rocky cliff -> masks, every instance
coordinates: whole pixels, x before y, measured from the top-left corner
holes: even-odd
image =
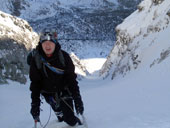
[[[7,79],[18,81],[21,83],[25,83],[26,81],[26,76],[24,75],[28,74],[28,66],[26,63],[26,59],[27,51],[33,47],[37,42],[37,34],[35,33],[27,22],[23,20],[10,15],[2,12],[0,12],[0,83],[5,83]]]
[[[170,1],[168,0],[145,0],[138,6],[138,10],[137,10],[131,15],[125,19],[123,23],[117,26],[116,31],[117,31],[116,42],[101,71],[99,74],[105,78],[109,76],[112,80],[113,79],[121,74],[121,75],[125,76],[127,73],[136,69],[141,69],[138,67],[142,66],[148,69],[148,70],[157,64],[161,63],[162,62],[167,59],[168,59],[170,53],[169,34],[170,26],[169,21],[170,23],[170,14],[169,16],[170,8]]]

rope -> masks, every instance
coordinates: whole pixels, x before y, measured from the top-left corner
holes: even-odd
[[[43,126],[40,120],[40,125],[42,128],[46,128],[46,127],[48,124],[50,120],[51,116],[51,105],[50,108],[50,114],[46,124],[44,125]],[[74,113],[74,111],[72,107],[63,99],[65,98],[61,98],[62,101],[70,108],[73,113]],[[83,123],[86,128],[88,128],[88,126],[85,118],[84,115],[81,115],[83,119]],[[36,128],[36,122],[35,124],[35,128]]]
[[[51,105],[50,108],[50,114],[46,124],[44,125],[43,126],[40,120],[40,125],[42,128],[46,128],[46,127],[48,124],[50,120],[51,116]]]
[[[85,118],[84,115],[81,115],[83,120],[83,125],[84,123],[85,128],[88,128],[88,126]],[[70,108],[73,113],[74,113],[74,111],[70,105],[63,99],[65,98],[61,98],[62,101]],[[78,117],[77,116],[77,118],[78,118]]]
[[[65,98],[61,98],[62,101],[70,108],[73,113],[74,113],[74,111],[70,105],[63,99]]]

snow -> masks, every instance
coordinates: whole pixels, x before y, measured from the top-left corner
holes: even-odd
[[[128,31],[128,34],[132,37],[136,36],[134,35],[139,35],[139,33],[143,30],[141,29],[146,29],[150,24],[151,22],[153,26],[158,22],[156,21],[163,20],[166,13],[169,9],[170,5],[170,2],[167,0],[163,0],[165,1],[161,4],[157,6],[154,6],[153,2],[152,4],[152,0],[145,0],[141,2],[140,6],[144,8],[142,11],[136,10],[135,12],[125,19],[123,23],[117,26],[117,29],[121,29]]]
[[[160,64],[155,66],[150,70],[141,68],[122,78],[121,77],[114,80],[103,80],[95,76],[96,74],[89,76],[83,80],[79,82],[80,87],[85,107],[85,112],[84,114],[87,120],[88,126],[90,128],[114,128],[112,127],[121,128],[170,128],[170,104],[169,100],[170,94],[169,92],[170,88],[169,84],[170,80],[168,77],[170,75],[170,71],[169,60],[167,59]],[[31,116],[29,112],[30,110],[30,99],[29,82],[25,85],[21,85],[15,82],[9,81],[11,83],[4,85],[0,85],[0,100],[1,104],[0,108],[1,118],[0,123],[2,128],[28,128],[33,127],[33,121]],[[40,117],[43,125],[47,122],[50,112],[50,108],[43,99],[44,103],[40,106],[43,110]],[[66,124],[56,122],[56,118],[53,112],[50,121],[46,128],[55,128],[59,125],[62,126],[66,126]],[[92,68],[94,64],[99,68],[102,64],[104,60],[100,59],[87,64],[93,73]]]
[[[7,14],[5,14],[9,17],[3,18],[1,15],[0,18],[1,24],[0,22],[1,25],[5,25],[9,27],[14,29],[15,30],[19,31],[20,28],[18,26],[14,25],[14,23],[12,19],[11,20],[11,15]],[[1,12],[0,10],[0,14],[3,14],[2,10]],[[10,34],[10,33],[9,32],[9,34]]]
[[[105,58],[94,58],[90,59],[86,59],[82,60],[82,63],[84,63],[85,67],[88,67],[86,68],[89,73],[91,74],[95,72],[96,71],[100,70],[103,64],[106,60]]]

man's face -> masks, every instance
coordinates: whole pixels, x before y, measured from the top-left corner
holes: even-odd
[[[49,56],[54,52],[55,48],[55,43],[54,43],[51,41],[46,41],[42,43],[42,46],[43,50],[47,56]]]

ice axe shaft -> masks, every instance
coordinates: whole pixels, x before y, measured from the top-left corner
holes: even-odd
[[[39,121],[35,120],[34,123],[34,128],[37,128],[37,122]]]
[[[86,127],[84,128],[88,128],[88,125],[85,117],[82,113],[81,117],[82,115],[83,125]]]

